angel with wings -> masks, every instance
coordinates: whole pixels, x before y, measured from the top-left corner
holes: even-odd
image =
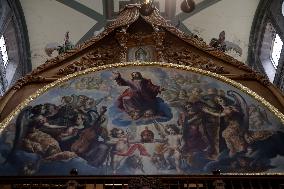
[[[259,130],[264,128],[262,127],[266,125],[265,124],[271,125],[271,123],[268,118],[266,111],[261,109],[260,107],[253,104],[252,104],[248,107],[249,109],[249,128],[252,130]]]
[[[181,160],[181,147],[183,142],[182,139],[182,135],[178,126],[174,124],[169,124],[165,126],[160,123],[156,121],[154,121],[154,127],[158,130],[159,134],[163,139],[166,144],[166,149],[164,153],[165,159],[168,165],[168,169],[176,168],[174,169],[176,169],[178,173],[182,173],[180,162]],[[172,157],[174,160],[174,162],[171,161]]]

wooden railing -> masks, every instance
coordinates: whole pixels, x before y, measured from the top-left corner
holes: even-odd
[[[75,184],[78,189],[143,189],[149,189],[147,188],[156,189],[209,189],[255,189],[284,189],[284,175],[197,175],[190,176],[118,176],[110,177],[112,176],[104,177],[73,176],[67,177],[52,177],[48,176],[44,177],[0,177],[0,189],[43,189],[68,188],[69,184]]]

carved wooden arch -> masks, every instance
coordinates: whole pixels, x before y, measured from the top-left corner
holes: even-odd
[[[129,5],[122,11],[117,19],[106,28],[102,33],[79,45],[75,48],[48,61],[37,68],[23,78],[17,81],[15,85],[9,89],[5,95],[0,100],[0,122],[10,114],[15,108],[19,104],[36,91],[44,86],[65,76],[88,68],[128,61],[126,54],[129,47],[137,46],[144,44],[153,46],[155,50],[155,61],[189,66],[217,73],[242,84],[258,94],[269,102],[281,112],[284,113],[284,99],[282,93],[263,76],[242,63],[223,53],[207,45],[203,40],[196,36],[192,35],[187,35],[168,23],[156,10],[149,16],[142,16],[139,12],[140,5]]]

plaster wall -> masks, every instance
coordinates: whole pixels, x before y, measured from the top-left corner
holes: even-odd
[[[31,50],[31,61],[34,68],[45,62],[49,58],[46,54],[44,49],[47,44],[55,42],[63,45],[64,39],[64,35],[66,31],[70,31],[70,40],[74,45],[90,32],[95,26],[97,31],[104,28],[96,26],[100,22],[102,27],[106,22],[104,12],[104,3],[100,0],[69,1],[55,0],[42,1],[34,0],[20,0],[24,13],[28,30]],[[188,18],[182,22],[191,32],[198,35],[205,40],[208,44],[212,38],[218,38],[220,32],[224,30],[226,33],[226,40],[235,44],[242,49],[242,55],[240,56],[233,51],[227,52],[238,60],[245,62],[247,58],[247,52],[250,30],[254,14],[260,0],[253,0],[249,1],[245,0],[225,0],[212,2],[207,0],[196,0],[196,5],[203,3],[202,8],[198,11],[188,14]],[[182,13],[180,9],[181,0],[176,0],[175,21],[172,23],[176,23],[176,21]],[[159,0],[161,13],[165,10],[165,4],[169,1],[165,0]],[[119,8],[119,1],[115,0],[113,6],[115,13]],[[76,6],[67,6],[65,3],[73,4]],[[85,13],[82,9],[88,10]],[[56,56],[55,52],[52,56]]]
[[[60,44],[64,44],[64,38],[65,32],[70,31],[70,40],[75,44],[96,22],[96,21],[70,8],[54,0],[48,0],[43,1],[33,0],[21,0],[22,7],[24,12],[30,41],[31,52],[31,56],[33,69],[43,63],[49,58],[44,51],[45,46],[49,43],[53,42],[57,42]],[[92,6],[88,1],[84,2],[90,6]]]
[[[218,38],[220,32],[224,30],[226,34],[226,41],[232,42],[241,47],[243,52],[242,56],[238,56],[235,52],[227,52],[228,54],[241,61],[245,62],[247,58],[249,38],[249,36],[253,19],[259,0],[251,0],[253,1],[241,0],[236,1],[234,0],[223,0],[219,2],[190,17],[184,23],[192,32],[197,34],[204,39],[206,43],[209,43],[212,37]]]

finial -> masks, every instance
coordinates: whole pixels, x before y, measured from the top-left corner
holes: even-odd
[[[152,14],[154,10],[153,4],[154,0],[151,0],[151,3],[149,0],[145,0],[145,3],[142,4],[140,9],[140,13],[144,16],[148,16]]]

